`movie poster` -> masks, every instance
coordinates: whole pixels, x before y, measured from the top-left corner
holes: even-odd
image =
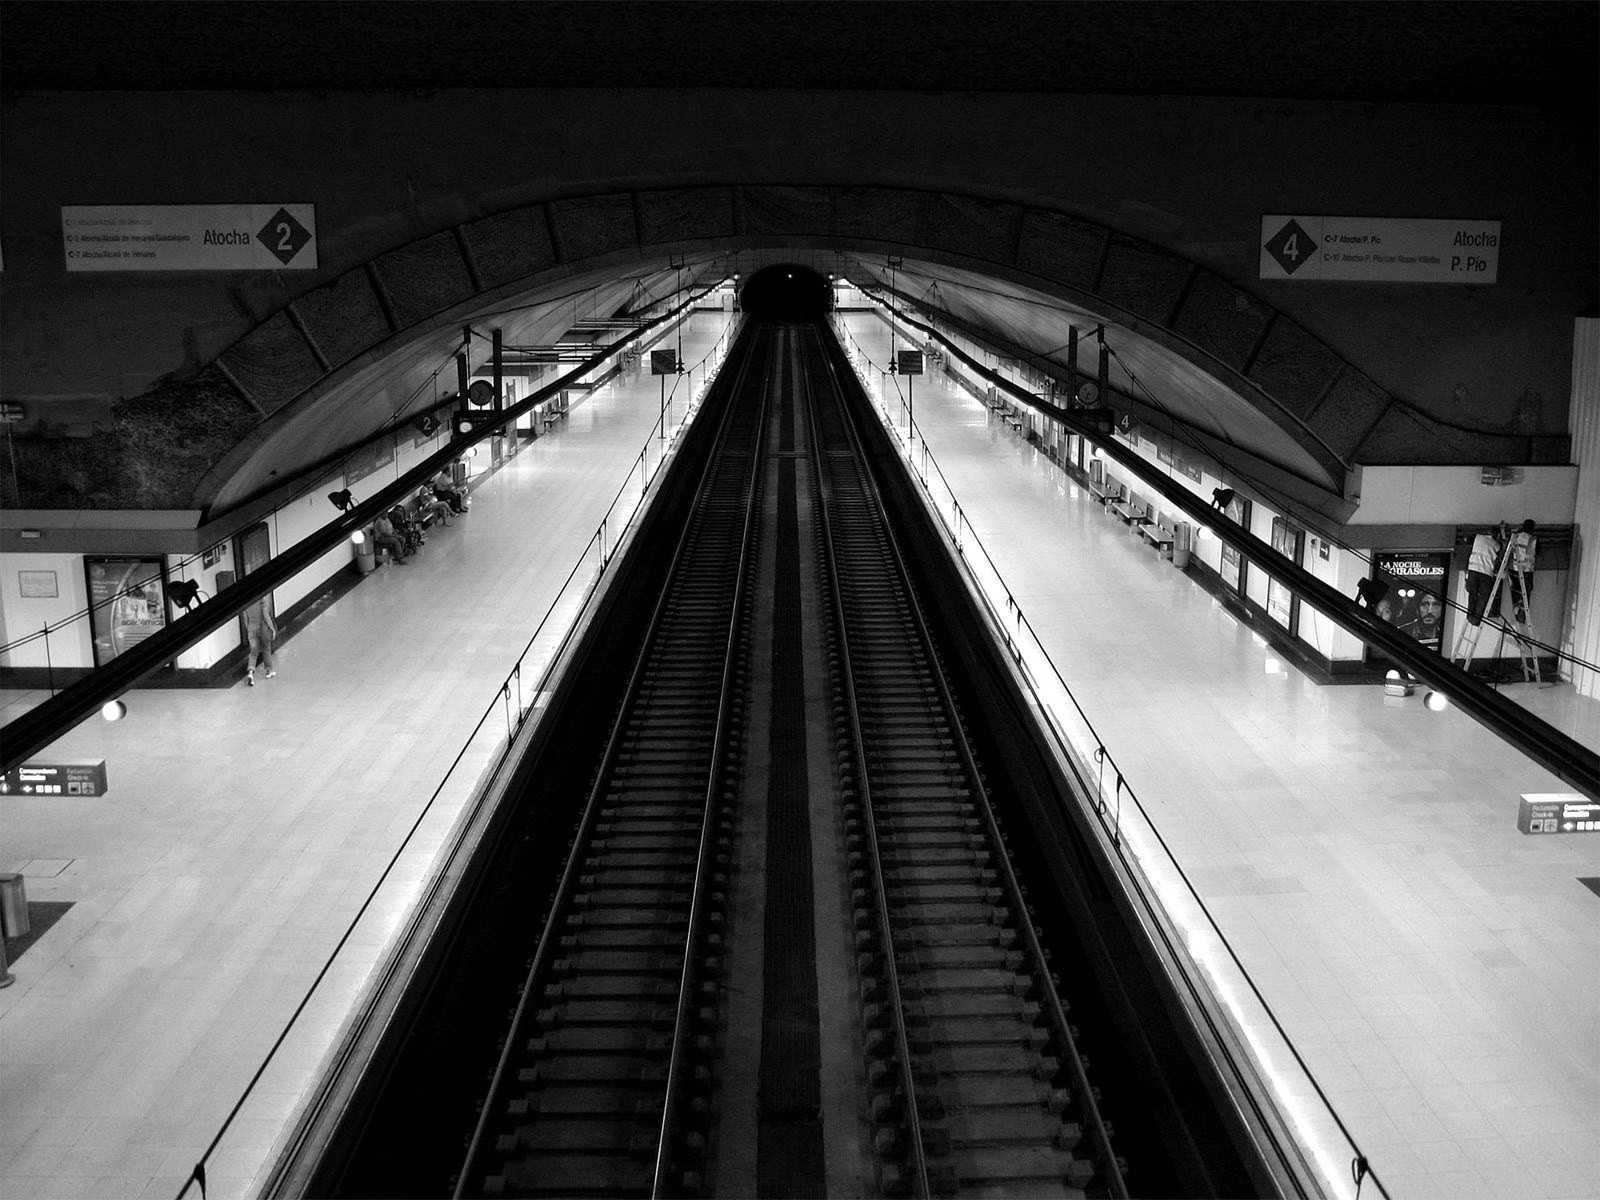
[[[85,557],[95,664],[101,666],[166,626],[168,620],[161,559]]]
[[[1373,562],[1378,579],[1389,584],[1389,591],[1374,607],[1374,613],[1436,652],[1442,651],[1445,587],[1450,556],[1448,552],[1391,552],[1375,552]],[[1386,661],[1381,654],[1368,647],[1366,658],[1369,663]]]

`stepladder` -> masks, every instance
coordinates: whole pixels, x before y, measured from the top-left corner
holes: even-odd
[[[1499,639],[1494,657],[1499,657],[1507,634],[1511,636],[1517,648],[1524,681],[1542,683],[1540,668],[1528,623],[1526,601],[1530,594],[1529,582],[1525,573],[1519,573],[1514,585],[1514,621],[1508,624],[1501,610],[1502,592],[1514,570],[1509,549],[1501,556],[1479,624],[1469,621],[1458,637],[1451,655],[1452,663],[1459,660],[1463,671],[1469,671],[1477,651],[1484,623],[1493,622],[1498,628]]]

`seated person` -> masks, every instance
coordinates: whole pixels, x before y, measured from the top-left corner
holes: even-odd
[[[404,542],[398,535],[392,522],[387,514],[380,514],[373,522],[373,539],[375,547],[384,547],[388,549],[394,561],[398,564],[403,564],[406,557]]]
[[[450,518],[453,511],[449,501],[438,497],[430,488],[424,487],[417,493],[415,506],[420,520],[425,524],[438,520],[448,527],[451,523]]]
[[[408,555],[419,551],[425,543],[425,535],[422,525],[403,504],[397,504],[389,510],[388,516],[395,528],[396,535],[402,540]]]
[[[463,493],[452,485],[450,474],[446,471],[441,471],[435,478],[432,483],[433,494],[440,500],[447,502],[454,513],[459,514],[466,512],[466,505]]]

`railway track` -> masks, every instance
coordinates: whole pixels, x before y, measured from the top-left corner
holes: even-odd
[[[857,942],[870,1104],[881,1191],[887,1195],[1077,1196],[1093,1185],[1101,1194],[1126,1195],[1122,1173],[1043,944],[1014,871],[952,690],[843,411],[828,395],[829,363],[818,344],[807,347],[817,392],[809,406],[819,461],[820,571],[830,593],[829,684]]]
[[[1094,988],[1070,950],[1055,957],[1007,846],[1007,822],[1026,838],[1022,811],[987,772],[871,473],[822,330],[807,326],[760,327],[729,367],[732,391],[662,589],[616,702],[583,804],[572,804],[570,851],[545,909],[521,919],[539,934],[463,1163],[451,1181],[455,1195],[632,1197],[693,1195],[1128,1196],[1127,1173],[1172,1187],[1173,1167],[1147,1132],[1126,1162],[1102,1109],[1095,1075],[1128,1061],[1096,1008],[1093,1069],[1062,992]],[[830,825],[842,850],[838,887],[813,887]],[[819,1085],[826,1063],[850,1062],[850,1082]],[[760,832],[766,857],[738,844],[745,824]],[[733,895],[755,895],[754,911],[729,911]],[[726,959],[739,963],[737,981],[722,978]],[[770,745],[754,746],[752,728],[770,732]]]
[[[709,1051],[714,1035],[727,844],[734,824],[749,625],[749,572],[762,477],[755,465],[766,418],[768,378],[745,376],[718,441],[715,467],[703,481],[583,814],[456,1190],[458,1195],[585,1196],[656,1195],[698,1191],[709,1104]]]

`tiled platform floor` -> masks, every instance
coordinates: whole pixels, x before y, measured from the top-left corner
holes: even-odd
[[[989,551],[1225,930],[1394,1197],[1591,1197],[1600,1167],[1591,1130],[1600,1084],[1600,900],[1578,878],[1600,876],[1600,837],[1526,838],[1513,825],[1518,792],[1565,790],[1458,714],[1384,705],[1375,688],[1316,686],[1286,667],[1203,591],[1071,489],[1055,467],[969,398],[928,379],[917,386],[917,419]],[[0,1196],[175,1196],[444,774],[628,471],[657,412],[657,383],[647,375],[588,399],[562,428],[483,481],[468,519],[434,536],[417,564],[372,575],[284,646],[279,677],[254,689],[135,692],[126,722],[85,724],[58,744],[62,753],[105,755],[114,787],[104,800],[6,801],[0,870],[25,870],[30,898],[76,902],[17,966],[17,984],[0,993]],[[465,784],[443,791],[209,1167],[211,1197],[248,1194],[384,943],[403,915],[465,797]],[[1553,687],[1526,700],[1589,744],[1600,740],[1600,706]],[[881,362],[888,337],[864,317],[859,336]],[[691,361],[716,336],[708,316],[684,346]],[[38,697],[4,693],[6,719]]]

